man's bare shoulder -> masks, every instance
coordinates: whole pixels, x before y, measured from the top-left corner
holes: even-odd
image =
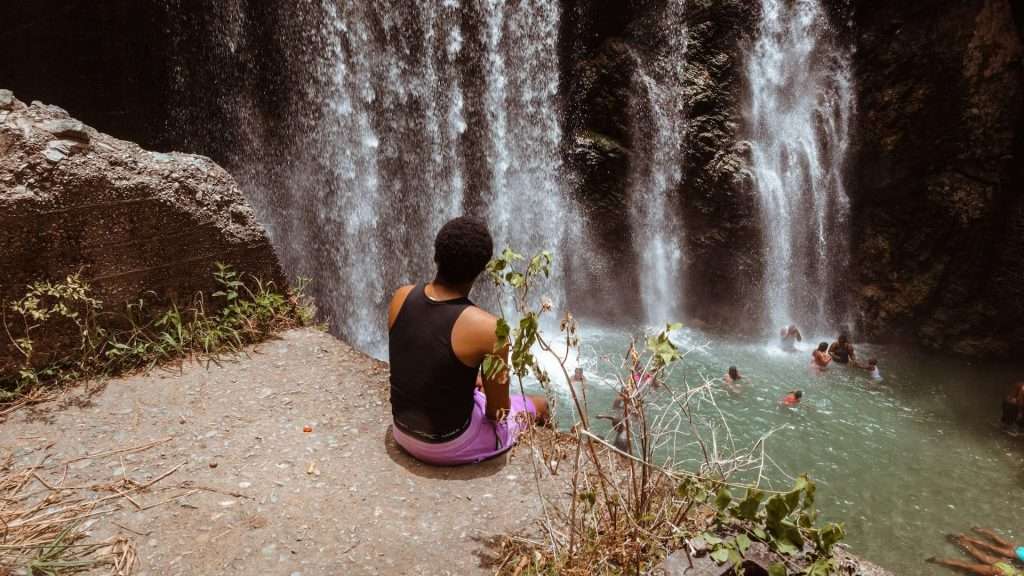
[[[408,284],[400,287],[394,292],[392,300],[400,299],[404,301],[408,294],[415,286],[414,284]]]
[[[488,331],[493,334],[497,324],[497,317],[489,312],[476,306],[471,306],[465,309],[459,322],[465,322],[466,326],[476,331]]]
[[[388,316],[388,324],[389,328],[394,325],[394,323],[402,306],[415,285],[406,285],[397,289],[394,294],[389,305]]]

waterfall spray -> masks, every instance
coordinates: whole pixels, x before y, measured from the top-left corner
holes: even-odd
[[[750,93],[750,124],[752,148],[752,165],[756,178],[766,253],[765,280],[765,303],[773,329],[796,320],[811,332],[831,330],[844,313],[837,304],[838,283],[845,276],[848,259],[847,225],[848,201],[843,185],[844,163],[848,147],[852,92],[849,55],[830,37],[827,19],[818,0],[761,0],[762,16],[758,39],[746,66]]]
[[[637,257],[644,314],[647,324],[661,324],[679,320],[682,287],[683,232],[680,217],[681,204],[678,195],[682,176],[684,119],[682,109],[682,71],[685,64],[686,33],[678,28],[683,20],[684,1],[672,0],[659,20],[666,29],[658,31],[665,39],[661,44],[661,53],[645,60],[634,55],[636,64],[633,110],[633,155],[630,180],[630,220],[633,231],[633,244]]]

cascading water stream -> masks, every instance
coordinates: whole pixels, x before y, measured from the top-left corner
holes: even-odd
[[[667,29],[660,31],[664,37],[661,54],[647,60],[636,58],[633,107],[634,149],[630,179],[630,217],[639,272],[644,319],[649,325],[678,321],[682,289],[683,235],[678,196],[682,175],[684,126],[681,94],[682,70],[685,60],[686,32],[675,29],[682,22],[683,0],[671,1],[660,20]]]
[[[282,60],[298,82],[288,101],[294,117],[287,120],[287,143],[271,152],[255,132],[245,144],[247,154],[259,155],[238,171],[290,277],[310,277],[312,290],[333,331],[363,350],[382,357],[386,349],[385,307],[392,290],[405,283],[429,280],[433,272],[433,236],[445,221],[468,210],[489,219],[497,250],[509,246],[526,254],[547,248],[564,257],[563,240],[576,225],[577,212],[561,188],[560,125],[557,113],[559,7],[557,0],[533,0],[512,4],[491,0],[347,1],[323,0],[277,12],[285,24]],[[240,112],[239,125],[261,126],[259,112]],[[548,288],[556,302],[563,300],[560,279]],[[220,39],[234,51],[237,36],[225,32]],[[239,110],[248,109],[240,93]],[[484,289],[478,297],[492,300]]]
[[[487,158],[491,171],[490,191],[485,197],[496,250],[510,247],[528,256],[545,249],[556,251],[562,257],[556,265],[556,270],[567,257],[565,239],[569,230],[578,228],[578,214],[562,188],[560,144],[562,137],[556,102],[558,86],[557,44],[559,13],[558,3],[553,1],[535,1],[511,4],[498,0],[485,0],[482,5],[487,53],[487,85],[485,100],[489,125],[490,148]],[[557,307],[564,299],[564,287],[558,286],[551,295]]]
[[[749,87],[752,160],[760,202],[765,252],[765,303],[773,329],[795,321],[812,333],[819,331],[830,332],[844,318],[838,284],[847,272],[847,225],[848,203],[843,181],[853,102],[849,56],[830,36],[831,28],[818,0],[761,0],[762,16],[758,39],[746,65]]]

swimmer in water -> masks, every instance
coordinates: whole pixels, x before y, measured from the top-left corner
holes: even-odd
[[[868,371],[868,374],[871,379],[878,381],[883,380],[878,366],[878,362],[876,358],[872,358],[868,360],[866,365],[859,366],[863,369]]]
[[[581,367],[577,367],[574,372],[572,378],[573,382],[579,383],[583,383],[585,380],[583,370]]]
[[[1003,399],[1002,412],[1002,425],[1008,429],[1016,425],[1024,429],[1024,382],[1019,382],[1012,387],[1010,394]]]
[[[742,377],[735,366],[730,366],[727,372],[723,378],[723,384],[726,389],[733,393],[740,393],[741,388],[738,382]]]
[[[794,407],[800,404],[803,394],[802,390],[793,390],[783,398],[780,402],[780,406],[790,407]]]
[[[811,365],[820,370],[825,370],[832,361],[832,357],[827,350],[828,350],[828,342],[821,342],[812,354],[812,358]]]
[[[798,329],[793,323],[788,326],[781,329],[780,334],[780,346],[783,351],[796,351],[795,343],[802,342],[802,335]]]
[[[1013,565],[1024,566],[1024,546],[1016,547],[991,530],[980,528],[972,528],[975,532],[987,537],[990,541],[985,541],[962,534],[951,536],[951,540],[981,563],[952,559],[928,558],[929,562],[946,566],[982,576],[1024,576],[1024,571]]]

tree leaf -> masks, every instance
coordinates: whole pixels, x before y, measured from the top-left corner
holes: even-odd
[[[839,524],[830,523],[824,528],[819,531],[818,539],[819,551],[823,554],[831,554],[832,548],[839,542],[845,538],[845,530],[843,526]]]
[[[720,545],[724,540],[715,535],[708,532],[704,532],[701,536],[708,545],[713,546]]]
[[[713,551],[710,556],[716,563],[721,564],[727,562],[730,558],[730,549],[722,547]]]
[[[764,493],[756,489],[748,489],[745,499],[739,503],[736,512],[737,517],[741,519],[752,521],[757,518],[761,503],[764,497]]]
[[[835,564],[831,558],[820,558],[806,569],[804,573],[807,576],[828,576],[831,574]]]
[[[738,549],[741,554],[745,554],[751,545],[751,541],[747,535],[742,533],[737,535],[735,539],[736,543]]]
[[[725,512],[732,500],[732,496],[727,487],[722,485],[717,494],[715,500],[715,507],[721,512]]]

